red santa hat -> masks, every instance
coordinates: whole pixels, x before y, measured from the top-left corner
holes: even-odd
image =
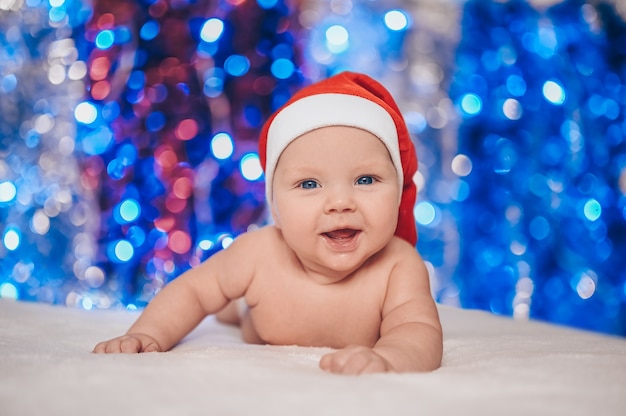
[[[417,190],[413,178],[417,168],[416,153],[403,117],[394,99],[383,85],[366,75],[352,72],[343,72],[339,74],[305,87],[295,94],[267,120],[261,131],[259,142],[259,153],[261,164],[265,172],[267,202],[272,203],[272,191],[273,175],[281,153],[292,141],[306,133],[319,128],[331,126],[346,126],[360,128],[373,134],[385,144],[397,173],[401,192],[399,204],[398,225],[394,234],[415,246],[417,239],[417,235],[413,211]]]

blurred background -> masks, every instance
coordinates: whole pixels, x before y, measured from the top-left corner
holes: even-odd
[[[264,120],[300,87],[346,69],[364,72],[381,81],[396,96],[417,147],[419,196],[415,208],[420,250],[429,267],[434,297],[442,304],[481,309],[522,320],[533,319],[626,337],[626,4],[620,1],[544,0],[300,0],[0,0],[0,297],[85,308],[142,308],[165,283],[229,244],[238,234],[267,223],[263,176],[257,154],[257,135]]]

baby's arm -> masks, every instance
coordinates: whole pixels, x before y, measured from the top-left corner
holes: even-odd
[[[420,256],[416,253],[409,256],[394,268],[390,280],[382,312],[381,336],[373,348],[362,346],[350,346],[324,356],[320,362],[321,368],[330,372],[346,374],[356,374],[378,372],[417,372],[432,371],[440,367],[442,355],[442,331],[436,307],[431,295],[427,270]]]
[[[252,278],[252,272],[245,266],[251,262],[241,261],[248,252],[246,246],[252,242],[239,240],[251,240],[249,235],[242,235],[227,249],[215,254],[200,265],[186,272],[165,286],[153,299],[125,335],[97,344],[92,352],[99,353],[133,353],[169,350],[200,323],[208,315],[218,312],[232,299],[243,296]]]

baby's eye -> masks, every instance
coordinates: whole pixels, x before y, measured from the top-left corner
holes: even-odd
[[[358,178],[356,182],[359,185],[367,185],[372,184],[376,181],[375,180],[372,176],[362,176]]]
[[[316,181],[312,180],[303,180],[298,186],[304,189],[313,189],[318,187],[319,185]]]

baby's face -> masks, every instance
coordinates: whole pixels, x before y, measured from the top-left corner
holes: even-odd
[[[400,194],[397,174],[385,145],[371,133],[353,127],[333,126],[318,129],[303,135],[287,146],[280,158],[274,174],[272,212],[276,226],[280,228],[286,241],[306,268],[329,277],[328,283],[341,279],[359,268],[368,259],[384,247],[393,237],[397,225]]]

